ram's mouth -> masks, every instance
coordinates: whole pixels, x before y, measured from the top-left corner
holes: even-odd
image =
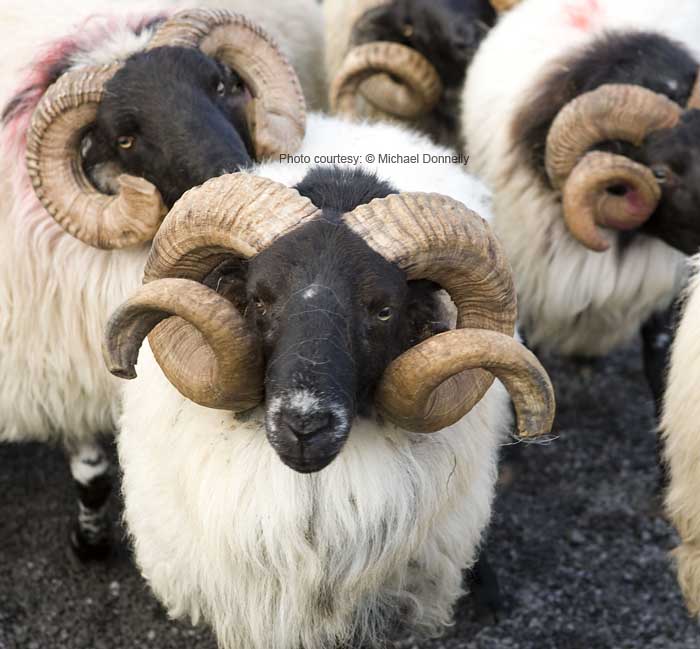
[[[340,449],[336,453],[323,457],[305,457],[302,451],[299,455],[291,454],[284,454],[277,451],[279,457],[286,466],[298,473],[305,474],[310,474],[319,472],[329,466],[334,459],[338,456]]]
[[[331,464],[340,453],[347,440],[347,432],[339,438],[334,434],[325,439],[306,441],[299,440],[281,439],[268,431],[268,440],[282,462],[296,472],[306,474],[319,472]]]

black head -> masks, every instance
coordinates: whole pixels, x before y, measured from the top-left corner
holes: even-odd
[[[496,20],[495,11],[488,0],[394,0],[389,4],[367,11],[355,25],[352,40],[357,45],[375,41],[390,41],[405,45],[421,53],[437,70],[446,88],[458,86],[463,82],[467,68],[480,43]]]
[[[249,130],[245,117],[245,108],[250,96],[240,77],[231,69],[194,48],[161,47],[133,55],[106,85],[104,97],[100,104],[94,126],[85,135],[81,149],[84,166],[90,178],[103,191],[115,191],[114,182],[119,172],[145,177],[159,189],[167,206],[171,206],[187,190],[213,177],[236,171],[251,164],[253,152]]]
[[[685,47],[660,33],[625,31],[604,33],[582,49],[578,49],[554,65],[542,79],[534,81],[530,96],[523,99],[522,106],[512,123],[512,138],[523,160],[542,176],[546,183],[545,156],[547,135],[556,116],[567,104],[578,96],[596,89],[605,84],[626,84],[637,85],[664,95],[681,106],[686,106],[699,67],[693,56]],[[625,155],[629,154],[625,143],[608,143],[598,148]]]
[[[700,110],[693,110],[685,112],[678,126],[672,129],[657,131],[647,137],[641,148],[640,161],[651,168],[662,189],[662,198],[655,212],[644,227],[645,231],[658,237],[687,254],[694,254],[700,250]]]
[[[205,282],[224,293],[246,294],[245,311],[251,327],[258,332],[263,345],[266,365],[265,391],[267,437],[283,461],[296,471],[307,473],[323,469],[338,455],[347,438],[355,417],[371,414],[374,391],[389,362],[418,342],[445,329],[437,297],[437,286],[427,281],[408,282],[404,272],[372,250],[364,240],[343,224],[341,214],[372,198],[386,196],[390,189],[371,175],[320,168],[310,173],[297,189],[323,208],[322,217],[280,238],[250,261],[246,271],[235,263],[217,268]]]

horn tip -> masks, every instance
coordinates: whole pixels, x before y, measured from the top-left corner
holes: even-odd
[[[525,440],[530,440],[539,438],[550,434],[553,426],[553,409],[551,417],[526,417],[521,420],[519,419],[517,424],[518,438]]]

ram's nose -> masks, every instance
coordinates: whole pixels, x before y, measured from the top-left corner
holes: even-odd
[[[307,390],[296,390],[283,395],[269,396],[267,401],[266,424],[268,440],[280,458],[287,466],[300,473],[311,473],[321,470],[331,463],[340,452],[346,441],[350,432],[352,407],[340,401],[321,397]]]
[[[306,412],[294,409],[286,409],[280,413],[280,425],[289,434],[293,436],[302,442],[311,442],[317,437],[325,433],[331,432],[335,427],[335,415],[329,410],[319,410],[310,412]]]

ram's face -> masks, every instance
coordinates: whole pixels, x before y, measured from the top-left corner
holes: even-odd
[[[376,253],[359,237],[341,224],[319,220],[281,238],[250,262],[245,287],[247,303],[244,307],[252,329],[257,331],[263,345],[266,368],[265,384],[266,424],[269,441],[286,464],[301,473],[321,470],[336,457],[347,439],[354,417],[369,410],[376,385],[390,361],[412,345],[417,335],[435,325],[434,287],[428,283],[408,283],[403,272]],[[207,279],[207,284],[225,294],[240,294],[238,270],[224,266]]]
[[[132,56],[107,84],[95,123],[83,139],[81,152],[84,165],[90,177],[100,188],[115,191],[114,183],[119,172],[124,172],[145,178],[157,187],[169,208],[187,190],[212,177],[235,171],[250,164],[253,151],[244,111],[250,95],[240,77],[229,68],[194,48],[162,47]]]
[[[479,44],[495,21],[495,13],[488,0],[437,0],[431,3],[420,0],[395,0],[389,4],[370,10],[359,19],[354,28],[353,40],[356,45],[377,41],[391,41],[410,47],[421,53],[435,66],[444,84],[448,87],[460,84],[464,77],[465,71]]]
[[[644,144],[644,162],[653,172],[662,189],[662,197],[656,211],[647,224],[646,229],[687,254],[695,254],[700,248],[700,110],[693,110],[685,113],[677,127],[652,133]]]

